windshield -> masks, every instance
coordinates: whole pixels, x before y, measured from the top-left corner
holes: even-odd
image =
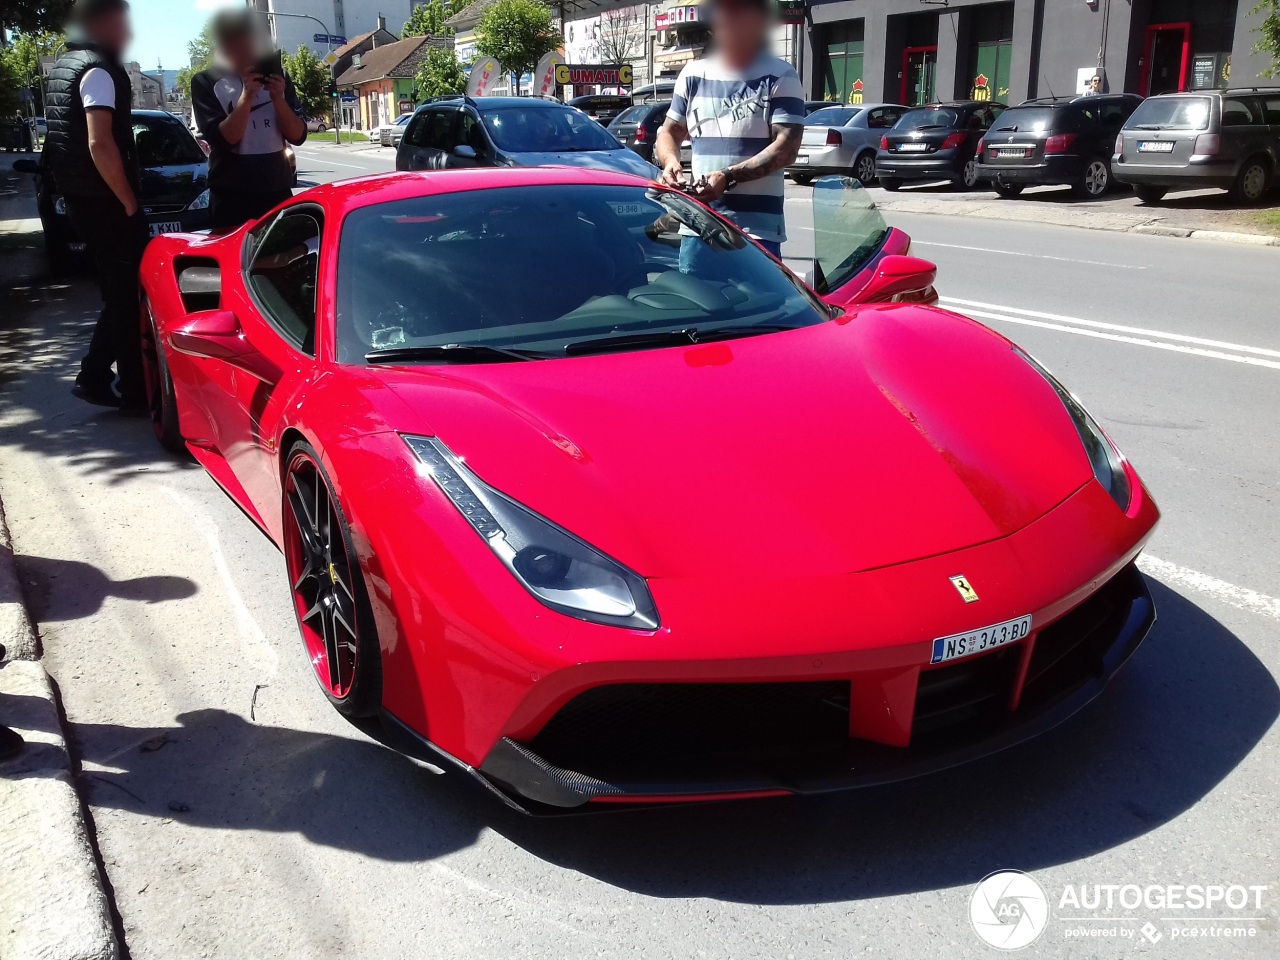
[[[543,106],[534,108],[517,106],[508,108],[482,111],[481,118],[495,144],[504,152],[517,153],[615,150],[622,149],[619,143],[596,122],[578,110],[566,107]]]
[[[163,118],[143,118],[135,116],[133,120],[133,130],[139,166],[143,168],[204,163],[206,158],[197,141],[180,121]]]
[[[824,108],[817,110],[804,119],[804,125],[827,126],[843,126],[856,116],[857,111],[839,107],[833,108]]]
[[[959,113],[953,109],[938,107],[929,107],[909,111],[901,117],[894,129],[898,131],[906,131],[934,127],[953,127],[959,125]]]
[[[1142,102],[1126,124],[1127,129],[1206,130],[1209,124],[1211,103],[1208,97],[1170,97],[1149,99]]]
[[[629,107],[616,117],[610,126],[628,123],[640,123],[651,107],[647,104]]]
[[[455,345],[525,351],[560,357],[592,340],[696,330],[701,336],[758,325],[757,331],[825,322],[830,313],[795,277],[730,226],[678,192],[634,186],[564,185],[464,191],[392,202],[359,209],[346,217],[341,238],[337,285],[337,353],[339,362],[360,364],[373,351],[424,352],[421,362],[444,362],[429,349]],[[479,350],[452,350],[455,358],[478,358]]]

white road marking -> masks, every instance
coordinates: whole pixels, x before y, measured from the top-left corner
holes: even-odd
[[[1266,357],[1280,357],[1280,352],[1261,348],[1222,343],[1223,349],[1212,349],[1155,339],[1161,337],[1182,341],[1196,342],[1202,339],[1135,328],[1117,328],[1135,330],[1146,335],[1141,337],[1105,332],[1090,327],[1107,325],[1065,317],[1061,322],[1049,322],[1022,316],[976,309],[956,300],[944,298],[943,305],[954,308],[970,317],[1036,327],[1070,334],[1143,346],[1175,352],[1275,369],[1280,369],[1280,359],[1270,359]]]
[[[1234,607],[1280,621],[1280,598],[1272,597],[1247,588],[1237,586],[1208,575],[1147,555],[1139,557],[1138,566],[1143,572],[1171,586],[1186,587],[1211,596]]]
[[[1129,270],[1145,270],[1150,268],[1146,265],[1135,265],[1119,264],[1114,262],[1098,261],[1037,254],[972,246],[917,240],[913,238],[912,246],[948,248],[996,255],[1020,257]]]
[[[325,165],[337,167],[341,167],[365,171],[369,171],[371,167],[360,165],[349,164],[331,160],[321,155],[306,153],[300,151],[296,151],[299,158],[306,159],[320,165]]]

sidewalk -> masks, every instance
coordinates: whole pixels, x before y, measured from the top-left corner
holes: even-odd
[[[18,757],[0,765],[0,923],[0,957],[15,960],[117,960],[120,954],[112,923],[111,910],[75,781],[53,684],[38,659],[40,654],[38,637],[27,612],[3,510],[0,503],[0,641],[6,648],[8,661],[0,667],[0,722],[17,729],[28,745]],[[44,270],[43,246],[30,177],[13,175],[12,156],[0,157],[0,332],[14,314],[9,307],[25,285],[38,282]]]

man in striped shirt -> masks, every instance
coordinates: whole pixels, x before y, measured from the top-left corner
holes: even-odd
[[[695,194],[701,201],[712,204],[777,257],[785,238],[783,169],[795,160],[801,141],[804,110],[802,87],[793,67],[768,52],[773,7],[770,0],[715,0],[712,53],[686,66],[677,80],[670,109],[654,145],[664,184],[680,188],[686,181],[680,161],[680,145],[687,137],[692,143],[693,177],[703,185]],[[696,238],[687,238],[688,256],[695,256]]]

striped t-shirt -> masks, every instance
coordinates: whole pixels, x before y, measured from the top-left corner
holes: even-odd
[[[787,63],[764,52],[746,71],[731,70],[714,54],[685,66],[677,79],[667,119],[686,125],[691,139],[694,179],[726,168],[755,156],[773,140],[772,125],[802,125],[804,120],[803,90],[795,70]],[[726,193],[715,206],[746,232],[760,240],[784,241],[784,180],[781,170],[762,179],[741,183]]]

